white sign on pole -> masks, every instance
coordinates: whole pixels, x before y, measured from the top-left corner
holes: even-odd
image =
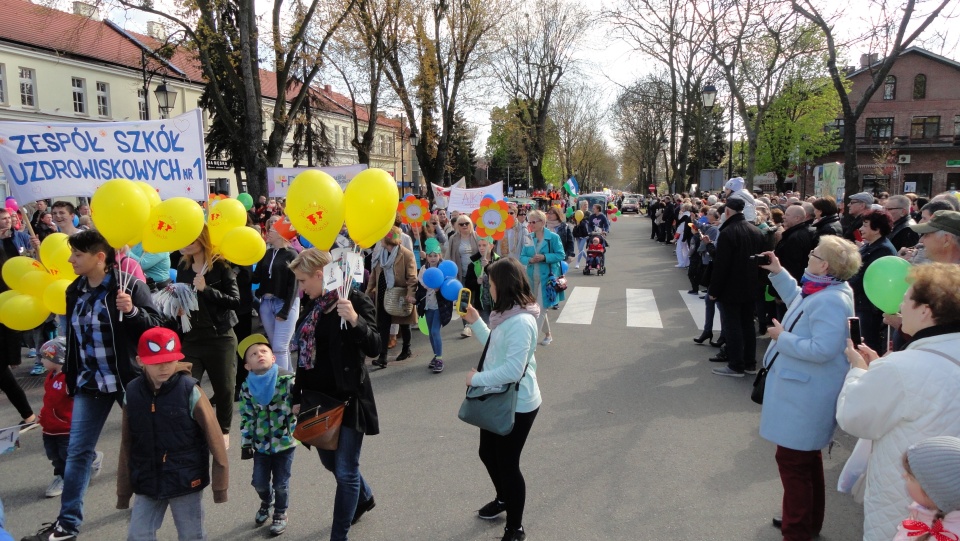
[[[491,195],[498,199],[503,199],[503,185],[502,181],[480,188],[469,189],[455,188],[451,188],[447,208],[448,212],[454,211],[469,212],[479,208],[481,200],[487,195]]]
[[[272,197],[286,197],[290,184],[299,173],[313,169],[325,172],[334,178],[343,190],[350,181],[358,173],[368,168],[366,164],[355,164],[354,165],[327,167],[317,167],[311,168],[307,167],[291,168],[267,168],[268,194]]]
[[[179,196],[205,201],[207,194],[207,177],[201,111],[196,109],[174,118],[154,121],[65,123],[0,122],[0,162],[14,197],[22,203],[61,196],[91,196],[101,184],[112,179],[121,178],[145,182],[156,188],[163,199]]]

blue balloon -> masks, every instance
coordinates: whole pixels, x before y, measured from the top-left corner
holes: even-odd
[[[75,215],[73,219],[73,223],[74,227],[78,227],[80,222],[79,221],[79,217]]]
[[[569,270],[569,266],[567,262],[562,260],[560,264],[561,268],[561,272],[562,274],[566,274]]]
[[[171,282],[176,282],[177,276],[177,270],[174,268],[170,268],[169,271],[169,275]]]
[[[463,285],[457,280],[453,278],[447,278],[443,283],[440,290],[441,294],[446,300],[453,301],[457,300],[460,292],[463,288]]]
[[[443,285],[444,281],[443,272],[438,268],[429,268],[424,271],[422,280],[425,286],[432,289],[438,289]]]
[[[308,241],[304,236],[300,235],[299,237],[299,241],[300,243],[305,249],[313,247],[313,244]]]
[[[444,278],[455,278],[458,274],[458,269],[455,263],[449,260],[445,260],[439,264],[438,268],[443,274]]]

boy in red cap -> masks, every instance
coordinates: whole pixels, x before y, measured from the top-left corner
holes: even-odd
[[[202,491],[211,481],[210,455],[213,455],[212,481],[215,503],[227,502],[228,462],[223,438],[210,402],[190,374],[190,363],[177,363],[184,358],[177,333],[165,328],[155,327],[143,333],[138,342],[137,359],[144,373],[127,384],[123,413],[121,443],[117,485],[118,509],[128,509],[132,493],[136,495],[128,532],[129,539],[153,538],[161,526],[166,507],[170,506],[180,539],[207,539],[203,524]]]

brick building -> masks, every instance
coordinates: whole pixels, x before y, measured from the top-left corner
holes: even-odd
[[[858,159],[861,181],[865,190],[885,190],[893,193],[914,192],[924,197],[960,187],[960,63],[917,47],[910,47],[902,52],[882,86],[868,103],[856,127]],[[870,80],[870,69],[877,64],[877,57],[864,55],[859,68],[847,74],[852,83],[851,102],[856,103]],[[818,162],[840,162],[844,160],[841,148]],[[843,121],[839,118],[835,128],[844,130]]]

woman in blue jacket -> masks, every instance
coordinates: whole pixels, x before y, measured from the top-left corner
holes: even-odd
[[[556,306],[565,299],[564,292],[555,290],[551,285],[550,277],[558,278],[562,275],[561,263],[565,258],[565,253],[561,239],[557,234],[545,228],[546,217],[544,212],[535,209],[527,214],[528,229],[530,234],[521,251],[520,262],[525,266],[531,289],[536,295],[536,302],[542,308],[537,323],[539,328],[543,325],[545,332],[545,337],[540,343],[545,346],[553,341],[546,309]]]
[[[520,382],[515,413],[515,423],[511,432],[503,436],[481,429],[480,434],[479,455],[496,489],[496,498],[477,511],[481,519],[493,519],[505,511],[507,515],[505,531],[502,541],[522,541],[526,538],[522,523],[526,492],[526,486],[520,467],[520,456],[541,404],[541,397],[537,381],[535,353],[538,333],[537,317],[541,311],[533,296],[521,264],[512,258],[504,258],[491,263],[487,268],[490,291],[494,304],[489,327],[483,322],[474,306],[469,306],[464,317],[479,342],[487,344],[482,373],[472,369],[466,379],[467,386],[492,386]]]
[[[849,367],[846,363],[847,318],[854,314],[853,292],[847,281],[856,274],[861,262],[860,256],[854,244],[837,236],[824,236],[810,254],[800,287],[789,273],[785,272],[773,252],[766,252],[772,262],[761,267],[770,271],[770,281],[788,308],[781,323],[774,319],[768,331],[773,339],[764,357],[764,367],[769,370],[766,380],[760,424],[760,436],[776,445],[776,460],[784,490],[781,529],[784,540],[808,540],[819,535],[823,523],[825,506],[825,487],[821,449],[829,444],[835,431],[837,400]]]

